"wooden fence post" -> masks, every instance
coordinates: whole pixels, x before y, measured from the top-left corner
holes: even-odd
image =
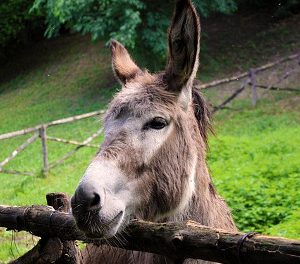
[[[43,163],[43,167],[42,172],[44,177],[48,176],[47,175],[48,169],[49,169],[48,156],[47,144],[46,129],[47,127],[43,125],[39,130],[39,132],[40,136],[42,145]]]
[[[80,258],[80,251],[75,242],[76,241],[71,241],[66,240],[68,241],[62,241],[63,247],[62,253],[60,258],[54,263],[57,264],[75,264],[80,263],[79,256]],[[49,193],[46,195],[47,203],[48,205],[53,207],[56,210],[61,212],[70,213],[71,208],[70,207],[70,200],[67,194],[65,193]]]
[[[255,69],[250,69],[249,73],[250,83],[251,81],[252,93],[252,105],[255,106],[256,106],[257,100],[257,91],[256,74]]]

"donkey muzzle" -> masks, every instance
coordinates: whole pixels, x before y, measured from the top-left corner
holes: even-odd
[[[76,221],[78,228],[84,232],[88,237],[95,238],[108,238],[114,236],[118,231],[123,221],[125,213],[125,205],[118,199],[114,197],[107,191],[102,188],[97,190],[95,187],[86,182],[82,182],[77,188],[71,200],[72,213]]]

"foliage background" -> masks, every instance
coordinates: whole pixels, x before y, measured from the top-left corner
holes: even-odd
[[[173,8],[173,0],[160,1],[156,0],[151,1],[149,0],[5,0],[0,3],[0,12],[1,16],[0,25],[0,55],[5,53],[4,47],[10,46],[9,49],[17,42],[25,42],[32,38],[32,32],[36,31],[40,33],[42,29],[47,37],[54,37],[67,30],[84,34],[90,34],[93,40],[102,39],[108,41],[113,38],[118,40],[130,48],[138,47],[147,51],[147,54],[155,55],[160,62],[165,58],[166,43],[165,36]],[[271,8],[275,16],[281,17],[288,16],[300,10],[300,0],[273,1],[269,0],[265,1],[251,0],[195,0],[193,1],[201,16],[205,17],[217,13],[230,14],[236,11],[240,7],[245,7],[254,9],[265,8]]]
[[[64,26],[72,30],[85,34],[90,33],[93,40],[104,38],[107,40],[114,38],[125,44],[128,48],[134,48],[136,43],[146,48],[159,57],[164,57],[166,46],[165,35],[169,22],[174,1],[144,0],[86,0],[88,1],[78,0],[67,1],[65,0],[35,0],[32,10],[36,10],[45,14],[46,16],[47,29],[45,33],[48,37],[56,36],[59,32],[60,28]],[[274,15],[287,15],[299,6],[300,0],[274,1],[268,1],[246,0],[242,1],[234,0],[195,0],[193,1],[201,16],[206,17],[213,13],[231,14],[232,12],[236,11],[239,5],[249,6],[253,8],[270,7],[274,8]]]

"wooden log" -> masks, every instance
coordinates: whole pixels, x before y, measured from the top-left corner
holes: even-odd
[[[37,133],[35,134],[24,142],[23,144],[18,147],[4,160],[0,163],[0,172],[6,164],[13,159],[21,152],[32,143],[37,139],[39,135]]]
[[[64,124],[87,118],[88,118],[104,114],[105,112],[105,110],[99,110],[101,111],[96,111],[80,115],[78,115],[70,117],[57,120],[43,124],[38,125],[34,127],[24,129],[7,133],[0,135],[0,140],[5,139],[12,138],[18,136],[27,134],[32,132],[37,131],[43,126],[48,127],[57,125]]]
[[[69,140],[53,137],[47,136],[47,140],[58,142],[69,144],[75,145],[88,147],[99,148],[99,146],[94,144],[83,144],[80,142],[73,140]]]
[[[232,232],[206,227],[192,221],[188,221],[176,223],[153,223],[135,220],[130,223],[122,235],[122,248],[130,250],[135,250],[149,252],[176,258],[188,258],[201,259],[228,264],[249,263],[254,263],[275,264],[300,263],[300,241],[274,237],[270,237],[258,234],[253,236],[245,237],[245,234],[238,232]],[[77,229],[76,224],[72,215],[56,211],[49,207],[42,206],[20,207],[10,207],[0,206],[0,226],[19,231],[23,230],[28,231],[37,236],[56,236],[63,240],[79,240],[101,244],[109,243],[114,246],[117,241],[109,240],[92,240],[87,238],[82,232]]]
[[[60,159],[56,161],[49,165],[49,169],[51,169],[61,164],[67,159],[77,152],[80,148],[84,147],[85,145],[89,143],[102,133],[103,129],[104,128],[100,128],[98,131],[88,138],[82,142],[83,143],[72,150],[70,151],[66,154]]]
[[[42,147],[43,165],[43,169],[42,171],[44,178],[45,176],[46,178],[49,167],[48,157],[47,140],[46,131],[47,127],[46,126],[42,126],[39,130],[39,135],[41,139]]]
[[[199,89],[205,89],[212,88],[218,86],[222,84],[238,81],[246,77],[248,77],[249,73],[250,72],[244,72],[242,73],[231,77],[213,81],[212,82],[199,85],[198,86]],[[262,72],[273,67],[285,62],[292,60],[298,59],[300,57],[300,53],[297,53],[277,60],[273,62],[269,63],[257,68],[255,68],[255,72],[257,73]]]

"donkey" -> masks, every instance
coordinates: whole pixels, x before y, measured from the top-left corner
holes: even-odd
[[[153,74],[139,68],[132,59],[123,45],[116,41],[111,41],[112,65],[115,75],[122,85],[122,89],[117,94],[110,104],[104,120],[104,140],[98,153],[87,169],[72,198],[72,211],[78,226],[88,237],[109,238],[120,234],[131,218],[160,222],[165,221],[178,221],[190,219],[211,227],[234,231],[236,230],[230,211],[225,202],[216,192],[211,180],[206,162],[207,136],[211,126],[208,108],[194,81],[199,64],[200,36],[200,26],[199,19],[191,0],[177,0],[176,5],[168,37],[169,51],[167,66],[164,72]],[[107,246],[88,245],[83,253],[83,263],[179,263],[178,260],[153,254],[128,251]],[[180,263],[209,263],[204,261],[188,259]]]

